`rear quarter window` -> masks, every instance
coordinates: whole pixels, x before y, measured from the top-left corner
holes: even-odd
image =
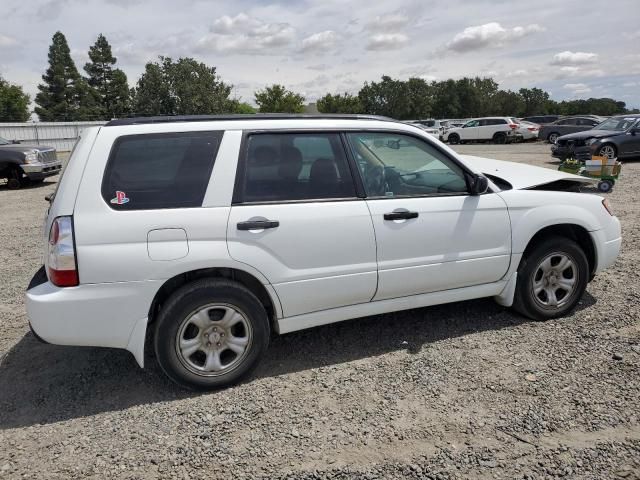
[[[101,192],[104,200],[112,208],[118,210],[130,210],[198,207],[202,204],[223,132],[188,132],[180,133],[147,134],[118,137],[112,148],[103,179]]]

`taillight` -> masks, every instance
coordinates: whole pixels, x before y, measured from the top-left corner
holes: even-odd
[[[52,223],[49,236],[48,249],[48,279],[55,285],[61,287],[77,286],[79,283],[73,235],[73,226],[72,217],[65,216],[63,217],[57,217]]]
[[[514,123],[510,124],[509,123],[509,127],[514,130],[518,128],[518,124],[512,124]]]

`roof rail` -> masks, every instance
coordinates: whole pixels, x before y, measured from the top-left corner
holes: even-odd
[[[136,117],[116,119],[108,122],[103,126],[115,126],[166,123],[191,122],[222,121],[251,120],[271,120],[294,119],[319,119],[372,120],[391,121],[395,122],[396,120],[388,117],[372,115],[348,114],[300,114],[278,113],[267,113],[259,114],[196,115],[164,116]]]

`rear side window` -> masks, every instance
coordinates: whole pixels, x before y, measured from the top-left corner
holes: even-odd
[[[341,198],[352,198],[356,196],[355,188],[340,136],[335,133],[281,133],[271,134],[261,133],[248,136],[244,161],[238,170],[238,176],[234,198],[234,203],[249,202],[273,202]]]
[[[119,138],[113,146],[102,183],[102,198],[115,210],[133,210],[198,207],[202,204],[223,132],[187,132],[124,136]]]

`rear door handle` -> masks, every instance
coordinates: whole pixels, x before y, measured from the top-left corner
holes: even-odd
[[[246,231],[251,230],[268,229],[275,228],[279,226],[279,221],[275,220],[256,220],[254,221],[246,221],[237,223],[237,229]]]
[[[411,219],[419,217],[419,212],[403,211],[398,211],[394,212],[384,213],[384,220],[392,220]]]

